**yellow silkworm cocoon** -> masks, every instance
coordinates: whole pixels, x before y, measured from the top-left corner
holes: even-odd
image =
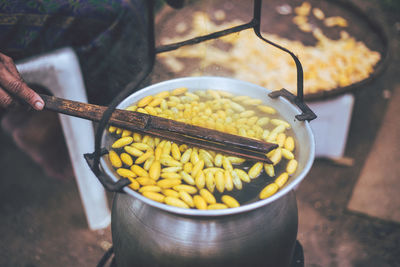
[[[150,191],[145,191],[141,194],[144,196],[152,200],[162,203],[164,202],[165,196],[159,193]]]
[[[249,176],[246,172],[247,171],[245,171],[241,169],[237,169],[237,168],[233,170],[239,177],[243,182],[249,183],[251,180]]]
[[[233,185],[234,185],[236,189],[241,190],[243,186],[242,183],[241,179],[240,178],[237,173],[233,170],[232,172],[231,170],[231,174]]]
[[[138,165],[132,165],[131,167],[131,171],[132,171],[138,176],[142,176],[149,177],[149,175],[147,171],[140,166]]]
[[[183,144],[179,146],[180,153],[181,152],[183,152],[187,150],[188,148],[189,147],[185,144]]]
[[[169,97],[170,93],[169,91],[163,91],[159,93],[158,93],[153,97],[157,98],[161,98],[161,99]]]
[[[153,100],[153,96],[152,95],[148,95],[150,96],[147,96],[143,98],[137,103],[137,107],[141,108],[146,106],[147,105]]]
[[[172,90],[170,94],[173,96],[177,96],[185,93],[189,90],[185,87],[179,87],[181,88],[177,88],[173,90]]]
[[[180,174],[179,173],[169,172],[163,172],[159,175],[163,178],[168,179],[180,179],[182,178]]]
[[[173,187],[181,184],[182,183],[180,179],[162,179],[158,181],[157,180],[157,184],[160,188],[165,189],[173,188]]]
[[[248,118],[254,115],[256,113],[252,110],[248,110],[244,111],[239,114],[241,118]]]
[[[226,190],[231,191],[233,190],[233,182],[232,178],[231,171],[227,170],[224,171],[224,176],[225,186]]]
[[[157,114],[156,110],[152,107],[151,106],[147,106],[143,109],[146,110],[148,114],[155,116],[157,115]]]
[[[117,140],[112,144],[112,148],[121,148],[132,143],[133,141],[133,137],[129,136],[125,136],[127,137],[122,137]]]
[[[143,108],[138,108],[137,111],[138,112],[146,114],[148,114],[148,112]]]
[[[289,151],[293,151],[295,147],[295,145],[294,138],[290,136],[288,136],[285,141],[284,148],[288,150]]]
[[[216,99],[220,99],[221,97],[217,91],[211,90],[207,90],[207,94],[213,98]]]
[[[192,196],[187,192],[183,190],[181,190],[177,193],[179,193],[179,197],[190,207],[193,208],[194,206],[194,202]]]
[[[155,107],[161,104],[161,103],[163,99],[161,98],[157,98],[157,97],[153,99],[148,105],[150,107]]]
[[[206,210],[207,208],[207,204],[203,197],[202,197],[199,195],[195,195],[193,198],[194,205],[197,209],[202,210]]]
[[[263,130],[261,137],[263,140],[267,140],[268,137],[270,132],[269,130]]]
[[[280,162],[282,158],[282,149],[279,147],[274,150],[273,149],[274,153],[268,158],[273,162],[273,165],[277,165]]]
[[[151,137],[149,135],[145,135],[145,137],[144,135],[141,142],[146,144],[147,142],[148,144],[148,141]]]
[[[223,195],[221,198],[222,202],[230,208],[232,208],[239,207],[240,205],[238,201],[234,198],[228,195]]]
[[[161,172],[178,172],[182,170],[182,167],[180,166],[176,167],[166,167],[161,169]]]
[[[215,204],[216,202],[216,200],[212,193],[206,189],[201,189],[199,192],[199,193],[208,204]]]
[[[130,166],[133,164],[133,160],[131,156],[127,153],[121,153],[120,156],[121,160],[125,165]]]
[[[274,114],[276,114],[276,110],[273,108],[269,106],[264,105],[260,105],[256,107],[262,112],[273,115]]]
[[[137,133],[133,133],[133,138],[134,142],[141,142],[142,139],[141,134]]]
[[[273,164],[269,164],[265,163],[264,165],[264,169],[266,173],[269,177],[274,177],[275,175],[275,170]]]
[[[143,167],[146,171],[150,171],[149,170],[155,159],[154,155],[152,155],[144,162]]]
[[[161,192],[166,196],[170,196],[172,197],[179,198],[179,193],[176,191],[172,189],[168,188],[164,189],[163,188]]]
[[[128,107],[124,109],[126,110],[129,111],[136,111],[137,110],[137,106],[135,105],[131,106]]]
[[[288,163],[286,169],[287,173],[290,175],[294,173],[296,171],[298,164],[297,160],[293,159],[291,159]]]
[[[204,167],[204,160],[198,160],[196,164],[194,164],[191,174],[194,177],[196,177],[199,171],[201,171]]]
[[[121,134],[123,130],[121,128],[117,128],[116,132],[114,132],[118,135],[120,135]]]
[[[248,105],[259,105],[263,102],[262,101],[261,99],[257,99],[251,98],[253,99],[247,99],[242,102],[243,104]]]
[[[180,162],[175,160],[171,157],[169,156],[165,157],[164,155],[161,155],[160,159],[160,163],[165,166],[172,167],[176,167],[184,165]]]
[[[161,142],[156,148],[154,152],[155,158],[156,160],[160,160],[163,149],[162,145],[161,147]]]
[[[222,165],[223,156],[221,154],[217,154],[214,159],[214,163],[216,167],[221,167]]]
[[[220,203],[215,203],[217,204],[212,204],[207,207],[209,211],[210,210],[223,209],[227,209],[228,207],[227,205]]]
[[[261,119],[260,117],[256,123],[258,126],[263,126],[267,125],[270,119],[267,117],[261,117]]]
[[[126,178],[133,178],[137,176],[135,173],[128,169],[122,168],[118,168],[116,171],[119,176]]]
[[[231,99],[237,102],[241,102],[251,99],[249,96],[245,95],[241,95],[239,96],[235,96]]]
[[[274,182],[280,187],[278,188],[282,188],[287,181],[289,176],[287,172],[285,172],[283,173],[276,178]]]
[[[109,126],[108,131],[110,132],[108,133],[112,133],[116,132],[117,128],[118,127],[113,126]]]
[[[124,149],[126,152],[136,157],[139,157],[145,153],[141,151],[136,148],[129,146],[125,146]]]
[[[194,179],[191,175],[184,171],[181,171],[180,174],[183,180],[190,185],[195,185],[195,181]]]
[[[168,142],[165,142],[163,146],[162,155],[170,155],[171,149],[171,147],[172,145],[170,141],[166,141]]]
[[[235,111],[241,113],[241,112],[245,112],[246,109],[244,107],[237,103],[232,101],[231,103],[230,101],[230,107]]]
[[[156,185],[156,181],[148,177],[140,177],[136,178],[136,181],[142,186],[152,185]]]
[[[125,137],[133,135],[131,134],[133,133],[129,130],[125,130],[125,128],[122,132],[121,137]]]
[[[167,196],[168,197],[165,197],[164,201],[167,205],[176,206],[174,207],[184,208],[188,209],[189,207],[185,202],[175,197]]]
[[[233,167],[230,160],[226,157],[223,157],[222,161],[222,165],[224,169],[228,171],[232,171],[233,169]]]
[[[151,150],[149,150],[142,155],[136,159],[135,164],[140,164],[144,162],[150,157],[154,155],[154,152]]]
[[[139,190],[140,193],[147,191],[157,192],[161,192],[161,187],[160,187],[156,185],[149,185],[145,186],[142,186]]]
[[[180,161],[181,163],[185,163],[189,162],[192,151],[192,149],[187,149],[182,155]]]
[[[128,186],[132,189],[136,191],[137,190],[140,188],[140,184],[133,178],[129,178],[131,177],[128,178],[131,182]]]
[[[279,119],[272,119],[270,120],[271,124],[278,126],[280,125],[284,125],[286,129],[289,129],[291,127],[289,123],[283,120]]]
[[[118,168],[122,167],[122,162],[120,158],[117,153],[113,150],[110,150],[108,154],[108,156],[112,166],[116,168]]]
[[[277,143],[279,147],[283,147],[285,142],[286,136],[286,134],[284,133],[279,133],[276,138],[276,143]]]
[[[151,149],[151,148],[148,144],[139,142],[134,142],[136,143],[132,143],[130,146],[142,151],[145,151]]]
[[[214,192],[215,184],[214,174],[211,172],[207,172],[205,175],[205,180],[207,189],[211,192]]]
[[[193,186],[182,184],[181,185],[177,185],[173,187],[173,189],[179,192],[181,190],[183,190],[189,193],[190,194],[196,194],[197,192],[197,188]]]
[[[256,124],[256,123],[258,119],[258,118],[257,116],[253,116],[249,118],[248,118],[246,123],[248,124],[246,125],[253,126]]]
[[[284,148],[282,148],[282,155],[284,158],[289,160],[294,159],[294,154],[288,150]]]
[[[231,156],[227,156],[229,157],[225,157],[230,161],[231,164],[241,164],[245,162],[245,159],[237,157]]]
[[[192,151],[192,153],[190,155],[190,160],[194,166],[199,160],[199,158],[197,149],[194,148]]]
[[[181,158],[181,153],[179,148],[177,144],[175,143],[174,142],[171,146],[171,151],[172,157],[176,160],[180,160]]]
[[[212,167],[214,166],[213,159],[212,157],[206,156],[208,155],[200,152],[199,155],[200,159],[204,161],[204,165],[207,167]]]
[[[201,170],[200,170],[195,177],[195,183],[197,188],[200,189],[204,188],[205,186],[205,175],[203,171]]]
[[[279,187],[276,183],[272,183],[268,185],[260,192],[259,197],[260,199],[264,199],[269,197],[276,193],[278,191]]]
[[[252,166],[248,172],[248,176],[252,179],[256,178],[260,175],[262,170],[263,164],[262,162],[258,162],[256,163]]]
[[[183,169],[185,172],[190,173],[192,172],[193,164],[190,162],[188,162],[184,164]]]
[[[240,128],[239,131],[238,135],[239,133],[239,135],[244,137],[248,137],[247,134],[246,130],[244,128]]]
[[[215,185],[217,190],[221,193],[225,190],[225,186],[224,173],[221,171],[217,171],[219,172],[216,172],[214,176],[215,180]]]

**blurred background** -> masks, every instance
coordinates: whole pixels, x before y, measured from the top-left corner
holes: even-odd
[[[398,119],[400,96],[399,68],[400,2],[395,0],[360,0],[344,1],[356,5],[355,10],[334,1],[271,1],[263,2],[261,30],[265,36],[295,52],[303,64],[305,76],[305,98],[320,118],[311,123],[317,138],[317,157],[309,174],[296,190],[299,213],[298,239],[304,248],[305,266],[400,266],[400,196],[396,193],[400,188],[400,166],[396,163],[400,157],[400,123]],[[20,125],[18,136],[34,147],[37,138],[48,143],[38,149],[51,147],[47,154],[52,168],[44,167],[41,160],[28,152],[36,148],[21,149],[17,139],[4,130],[0,130],[0,266],[95,266],[112,244],[110,225],[94,230],[89,229],[76,181],[69,160],[65,143],[45,135],[50,126],[61,132],[59,123],[46,125],[50,118],[29,119],[17,118]],[[207,75],[229,76],[253,82],[272,90],[284,88],[296,93],[295,67],[288,56],[257,42],[249,32],[241,32],[214,41],[159,54],[153,71],[147,83],[153,83],[177,77]],[[156,45],[166,44],[247,22],[251,19],[252,5],[247,1],[188,1],[183,9],[175,10],[159,2],[156,14]],[[106,200],[111,207],[113,194],[107,192]],[[37,128],[36,134],[31,132],[32,124]],[[265,63],[254,67],[257,61]],[[3,120],[2,125],[10,126]]]

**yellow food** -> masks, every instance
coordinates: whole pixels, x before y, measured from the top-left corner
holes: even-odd
[[[114,148],[108,153],[108,158],[119,176],[127,178],[131,181],[130,188],[155,201],[178,207],[204,209],[220,209],[239,207],[240,203],[232,197],[221,193],[237,190],[244,190],[246,184],[265,173],[264,179],[277,176],[272,183],[259,192],[259,198],[265,198],[271,196],[287,183],[288,177],[297,170],[297,162],[295,158],[295,143],[291,133],[291,127],[289,123],[275,115],[276,110],[249,96],[236,96],[223,91],[213,90],[199,90],[191,93],[184,87],[171,92],[165,91],[154,96],[139,100],[138,107],[148,111],[153,109],[159,116],[231,133],[240,134],[260,140],[275,142],[280,146],[267,154],[274,164],[268,164],[260,162],[248,162],[243,158],[227,155],[204,149],[176,143],[170,141],[130,132],[128,136],[121,137],[124,133],[124,129],[110,128],[110,132],[118,138],[113,144]]]
[[[361,41],[357,40],[344,30],[340,31],[340,38],[332,39],[328,38],[318,26],[310,23],[311,9],[313,15],[318,19],[322,20],[326,27],[346,27],[348,23],[344,18],[337,16],[327,18],[321,9],[313,8],[306,1],[299,6],[295,8],[294,24],[301,30],[314,36],[317,42],[312,46],[284,38],[275,34],[261,33],[265,38],[270,40],[290,49],[294,54],[298,56],[302,64],[304,72],[304,93],[307,94],[330,90],[339,87],[347,86],[365,79],[372,73],[381,56],[379,52],[371,50]],[[192,59],[200,60],[202,69],[191,72],[192,76],[204,75],[208,67],[217,66],[227,70],[232,77],[254,83],[273,90],[285,88],[296,94],[297,71],[294,66],[292,58],[280,50],[266,44],[255,35],[251,28],[243,31],[218,38],[218,42],[222,42],[228,44],[230,48],[228,51],[213,45],[217,40],[212,40],[194,45],[186,46],[170,52],[157,55],[168,68],[176,73],[185,69],[187,63],[183,60]],[[213,32],[246,23],[238,19],[231,21],[214,23],[208,14],[201,12],[196,12],[193,16],[191,28],[185,35],[179,34],[172,38],[167,36],[161,40],[162,44],[174,43],[204,34],[204,29]],[[244,112],[245,108],[240,104],[235,103],[230,107],[237,112]],[[273,114],[275,110],[259,106],[259,108],[268,114]],[[209,92],[215,100],[222,97],[216,92]]]
[[[228,195],[223,195],[221,198],[222,202],[226,205],[231,208],[239,207],[240,205],[238,201],[234,198]]]

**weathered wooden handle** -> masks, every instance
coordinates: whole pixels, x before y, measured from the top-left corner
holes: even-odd
[[[133,131],[137,131],[180,143],[184,143],[199,147],[237,156],[253,160],[272,163],[264,154],[277,147],[277,145],[239,136],[221,132],[172,120],[137,112],[115,109],[112,114],[108,124]],[[45,108],[60,113],[94,121],[100,121],[107,107],[68,100],[52,96],[42,95],[41,96],[45,102]]]

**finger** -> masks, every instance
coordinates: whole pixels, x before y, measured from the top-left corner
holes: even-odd
[[[23,80],[20,74],[17,69],[15,64],[12,58],[5,55],[1,53],[0,54],[0,61],[3,62],[6,67],[14,76]]]
[[[36,93],[24,83],[20,77],[15,77],[15,75],[6,67],[4,63],[0,65],[0,86],[6,91],[13,96],[17,96],[22,99],[30,105],[37,110],[43,109],[44,103],[40,96]]]
[[[13,102],[13,99],[9,96],[10,95],[1,88],[0,89],[0,107],[4,108],[8,108],[8,107],[12,106]]]

